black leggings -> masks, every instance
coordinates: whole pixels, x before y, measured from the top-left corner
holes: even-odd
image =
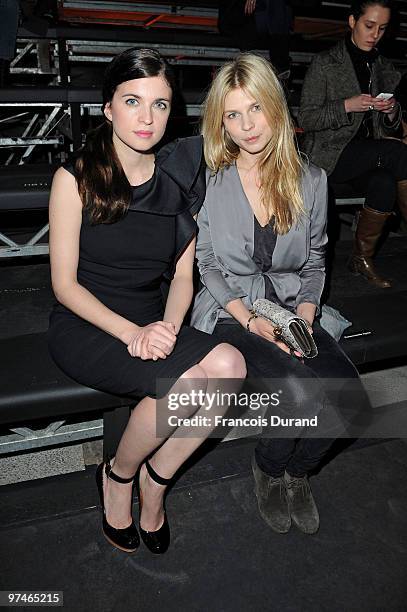
[[[350,183],[360,192],[366,194],[366,205],[371,208],[383,212],[391,212],[395,206],[397,191],[397,181],[407,180],[407,146],[397,139],[359,140],[355,139],[348,144],[341,154],[334,170],[329,178],[332,183]]]
[[[219,322],[213,332],[216,336],[238,348],[246,359],[248,378],[262,385],[262,391],[267,390],[271,382],[275,392],[274,383],[269,379],[276,379],[283,382],[285,403],[283,408],[289,413],[299,415],[324,414],[329,422],[328,408],[342,414],[347,410],[354,415],[370,411],[370,404],[355,367],[336,342],[318,323],[314,323],[314,336],[319,353],[316,358],[307,360],[303,363],[280,349],[277,345],[245,330],[240,324],[233,322]],[[281,477],[286,469],[291,476],[301,477],[313,470],[318,466],[336,438],[328,437],[274,438],[262,437],[255,450],[256,461],[262,470],[273,477]],[[326,401],[328,394],[324,380],[340,379],[347,382],[347,390],[339,393],[329,394],[329,402]],[[315,388],[322,390],[315,394]]]

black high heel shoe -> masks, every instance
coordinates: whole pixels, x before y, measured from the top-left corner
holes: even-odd
[[[104,503],[103,480],[103,469],[105,468],[106,476],[116,482],[123,484],[127,484],[133,481],[135,477],[129,478],[122,478],[114,473],[108,460],[106,464],[102,463],[97,467],[96,474],[96,483],[98,488],[103,514],[102,530],[107,540],[115,547],[125,552],[132,553],[139,547],[140,541],[139,535],[136,526],[133,521],[128,527],[121,529],[114,528],[107,522]]]
[[[170,530],[165,509],[164,510],[164,521],[161,527],[157,530],[152,532],[144,530],[139,524],[139,529],[141,538],[148,549],[155,554],[162,554],[166,552],[170,543]],[[151,466],[147,459],[145,463],[147,471],[151,479],[157,483],[165,486],[171,483],[172,479],[167,479],[159,476]],[[139,478],[141,478],[139,474],[136,483],[136,485],[139,498],[139,515],[141,518],[142,505],[143,501]]]

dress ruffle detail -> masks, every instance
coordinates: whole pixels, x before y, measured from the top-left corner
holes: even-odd
[[[201,135],[177,140],[166,145],[156,154],[156,167],[152,179],[145,184],[145,189],[137,188],[134,193],[134,198],[130,208],[141,212],[173,216],[188,211],[193,215],[197,213],[204,200],[206,187],[205,166],[203,159],[203,141]]]

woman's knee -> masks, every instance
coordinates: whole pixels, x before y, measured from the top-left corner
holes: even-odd
[[[221,343],[212,350],[200,363],[201,366],[207,374],[208,378],[245,378],[247,373],[245,359],[238,349],[226,343]]]

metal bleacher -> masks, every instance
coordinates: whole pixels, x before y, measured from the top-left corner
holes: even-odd
[[[20,26],[17,42],[17,53],[10,66],[12,77],[23,79],[38,77],[37,88],[45,82],[47,87],[80,87],[83,91],[97,87],[104,65],[116,54],[131,46],[139,47],[148,46],[158,49],[178,70],[182,87],[187,99],[185,111],[187,117],[198,117],[202,94],[210,79],[212,69],[236,55],[238,35],[232,40],[217,33],[218,2],[214,0],[190,0],[184,5],[168,0],[152,0],[145,2],[130,0],[58,0],[58,19],[41,37]],[[347,31],[347,3],[310,0],[291,0],[295,15],[293,26],[291,50],[293,99],[290,100],[294,116],[305,70],[315,52],[330,46]],[[400,26],[396,36],[392,36],[392,46],[389,50],[394,60],[402,69],[407,63],[404,46],[407,41],[407,9],[407,2],[399,0]],[[0,108],[20,103],[17,97],[11,98],[11,92],[0,92]],[[191,95],[189,82],[194,68],[194,74],[202,74],[197,95]],[[78,101],[92,114],[98,112],[97,105],[92,106],[88,100]],[[37,103],[44,103],[42,92],[38,88]],[[1,146],[8,146],[16,143],[2,141]],[[87,83],[84,74],[89,74]],[[28,101],[24,96],[20,102]]]

